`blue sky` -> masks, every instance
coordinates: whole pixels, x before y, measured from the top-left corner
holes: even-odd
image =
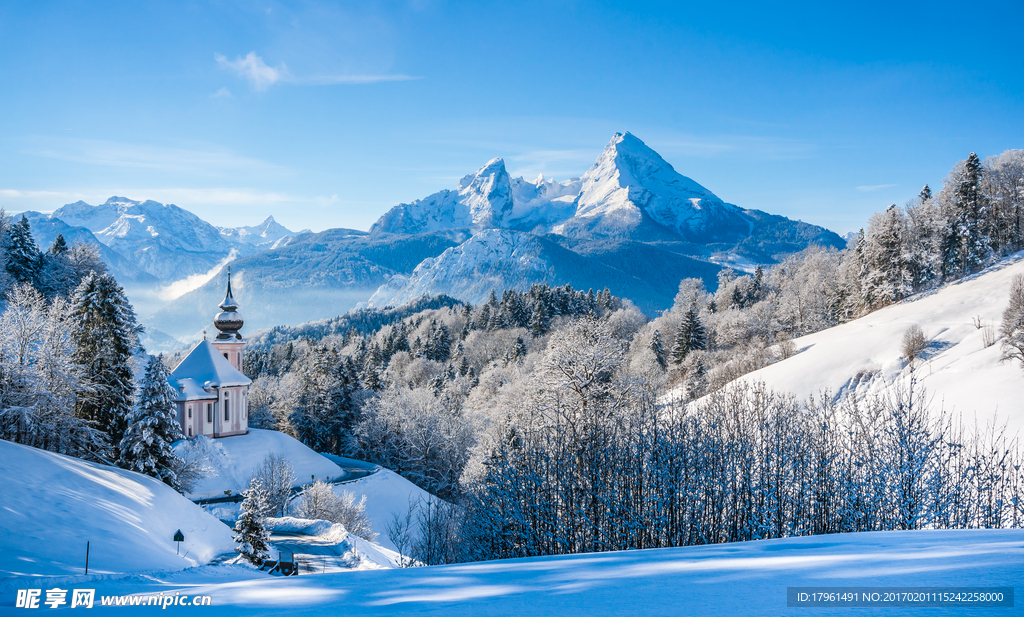
[[[10,211],[51,210],[79,198],[96,204],[113,194],[175,203],[218,225],[255,224],[270,214],[290,228],[367,227],[389,207],[449,187],[493,157],[503,156],[512,175],[564,178],[583,174],[615,131],[632,131],[677,168],[731,203],[821,224],[843,233],[862,226],[872,212],[914,196],[925,182],[937,189],[951,166],[974,150],[982,157],[1024,146],[1024,52],[1019,44],[1024,4],[992,3],[972,9],[968,3],[790,3],[782,9],[772,3],[542,2],[178,2],[0,2],[0,205]]]

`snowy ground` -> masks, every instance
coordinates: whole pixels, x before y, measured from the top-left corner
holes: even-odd
[[[248,486],[253,470],[260,465],[268,454],[279,454],[291,463],[299,484],[309,483],[312,477],[321,480],[337,479],[346,473],[336,464],[284,433],[268,430],[250,429],[248,434],[217,439],[197,438],[205,446],[213,472],[201,481],[189,498],[214,497],[223,496],[225,490],[230,490],[236,494]],[[176,447],[180,448],[185,442],[177,442]]]
[[[278,559],[281,550],[291,551],[296,561],[301,564],[301,572],[330,572],[399,567],[402,557],[397,553],[351,534],[342,525],[326,521],[285,517],[267,519],[267,525],[271,533],[271,542],[274,548],[271,552],[271,559]]]
[[[901,338],[910,325],[919,324],[930,343],[922,358],[915,364],[918,381],[932,399],[933,408],[962,413],[967,421],[973,424],[976,412],[979,424],[983,426],[997,414],[1000,422],[1007,421],[1011,433],[1024,430],[1024,372],[1018,362],[1000,362],[1000,340],[986,346],[986,327],[993,338],[997,336],[1002,313],[1008,304],[1010,281],[1016,274],[1024,274],[1024,253],[1018,253],[977,275],[930,293],[919,295],[851,322],[794,340],[798,354],[741,378],[748,381],[762,381],[777,391],[793,393],[803,400],[826,389],[834,396],[843,397],[855,392],[859,395],[878,393],[907,378],[910,370],[900,351]]]
[[[181,572],[96,581],[96,614],[152,613],[153,607],[103,609],[98,596],[114,594],[210,594],[217,615],[277,615],[283,612],[305,615],[576,615],[768,615],[791,614],[826,615],[904,615],[911,609],[791,609],[786,606],[787,586],[1015,586],[1019,595],[1024,577],[1024,530],[882,532],[809,537],[707,546],[501,561],[441,567],[362,571],[275,577],[241,566],[207,566]],[[920,611],[921,615],[1020,615],[1023,598],[1017,598],[1015,608],[932,608]],[[12,610],[17,590],[25,586],[0,582],[0,610]],[[75,587],[93,587],[78,582]]]
[[[429,494],[399,475],[389,470],[382,469],[373,474],[352,482],[337,485],[333,488],[337,494],[346,491],[353,493],[357,500],[366,495],[366,511],[373,531],[379,534],[374,542],[390,550],[397,550],[387,534],[387,527],[395,515],[404,517],[409,510],[409,503],[417,504],[429,498]]]
[[[105,575],[135,571],[181,569],[203,564],[221,553],[234,548],[229,528],[159,481],[143,475],[0,440],[0,579],[13,577],[84,575],[86,545],[89,541],[89,573]],[[179,550],[172,537],[180,529],[186,537]]]

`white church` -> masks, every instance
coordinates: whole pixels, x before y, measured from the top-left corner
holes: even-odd
[[[232,294],[229,267],[226,297],[219,307],[222,311],[215,316],[214,324],[219,333],[213,341],[204,340],[195,346],[170,374],[169,382],[176,392],[177,415],[184,435],[189,438],[201,435],[215,438],[246,434],[248,430],[247,397],[251,380],[242,373],[242,361],[245,343],[240,331],[244,323]]]

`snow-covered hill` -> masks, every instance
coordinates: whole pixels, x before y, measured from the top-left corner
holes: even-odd
[[[335,479],[344,475],[343,469],[290,436],[277,431],[256,429],[250,429],[248,434],[216,439],[200,437],[197,442],[203,448],[212,472],[197,485],[189,497],[194,498],[221,496],[227,490],[237,493],[246,488],[255,468],[259,466],[268,454],[278,454],[287,460],[293,467],[298,483],[308,483],[314,477],[321,480]],[[176,443],[178,450],[186,445],[184,441]]]
[[[228,527],[158,480],[139,474],[0,440],[0,548],[0,578],[77,575],[84,573],[86,545],[89,541],[89,575],[151,570],[178,570],[206,563],[215,556],[233,550],[232,534]],[[178,555],[173,536],[180,529],[185,537]]]
[[[271,215],[260,224],[255,226],[244,226],[232,228],[228,227],[219,227],[220,235],[233,244],[247,244],[263,249],[269,249],[276,248],[281,245],[283,241],[302,233],[309,233],[309,229],[298,232],[292,232],[277,222]]]
[[[971,277],[874,312],[862,318],[813,334],[795,339],[796,355],[745,376],[743,380],[764,382],[775,390],[793,393],[802,399],[828,389],[833,397],[863,396],[882,392],[900,382],[906,383],[911,370],[900,350],[902,336],[911,325],[920,325],[929,342],[922,358],[915,363],[916,382],[932,397],[933,407],[966,414],[972,424],[975,412],[982,427],[997,413],[1000,421],[1007,421],[1012,432],[1024,429],[1024,371],[1017,362],[1000,362],[1000,342],[997,337],[1002,313],[1008,304],[1010,281],[1016,274],[1024,274],[1024,252],[1020,252]]]

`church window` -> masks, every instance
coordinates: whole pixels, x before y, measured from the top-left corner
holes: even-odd
[[[188,418],[191,419],[192,417],[192,408],[190,405],[187,410],[188,414]]]
[[[207,422],[212,424],[213,420],[213,410],[212,412],[213,407],[211,403],[207,403],[206,405],[207,413]]]
[[[229,399],[227,394],[225,394],[224,403],[224,420],[227,421],[229,420]]]

